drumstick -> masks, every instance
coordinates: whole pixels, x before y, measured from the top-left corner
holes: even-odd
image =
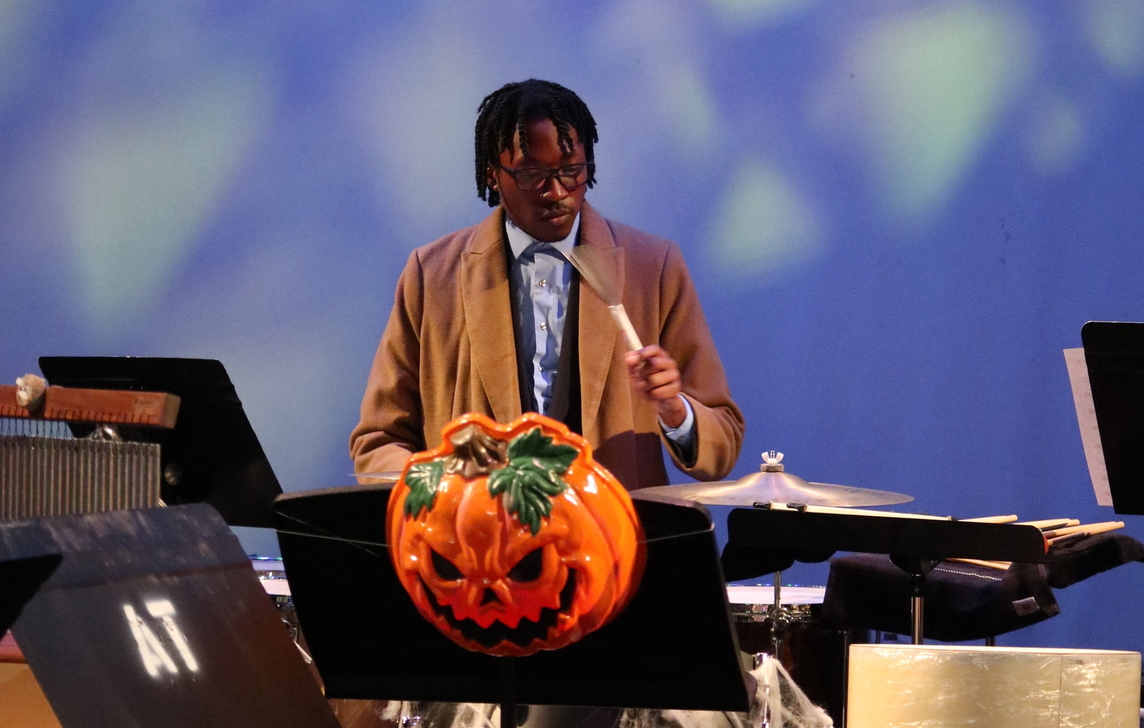
[[[1019,522],[1017,525],[1027,525],[1034,526],[1042,530],[1049,530],[1067,526],[1072,526],[1079,525],[1079,520],[1066,518],[1059,518],[1055,519],[1049,519]]]
[[[1091,524],[1062,527],[1054,530],[1043,532],[1047,540],[1077,532],[1086,532],[1090,535],[1094,535],[1119,529],[1124,527],[1124,522],[1116,521],[1110,521]]]
[[[946,560],[969,564],[1003,571],[1007,571],[1011,567],[1011,562],[982,560],[977,559],[959,558],[952,558]]]
[[[1012,523],[1017,521],[1018,516],[1014,514],[1009,515],[1004,515],[980,517],[975,518],[959,519],[960,522],[991,523],[998,524]]]
[[[1045,531],[1042,534],[1049,546],[1058,545],[1082,538],[1119,529],[1124,527],[1124,522],[1112,521],[1092,524],[1067,526]],[[1007,570],[1012,562],[956,558],[947,559],[947,561],[955,561],[1000,570]],[[1020,524],[1022,525],[1036,525],[1035,522]]]
[[[888,511],[878,511],[844,507],[821,506],[809,505],[794,507],[781,503],[771,503],[767,506],[772,510],[781,510],[828,514],[854,515],[901,518],[909,518],[923,520],[933,520],[952,521],[952,517],[946,517],[921,514],[911,514]]]
[[[1067,534],[1048,539],[1048,544],[1050,547],[1063,545],[1075,541],[1081,540],[1090,536],[1091,534],[1086,531],[1081,531]]]

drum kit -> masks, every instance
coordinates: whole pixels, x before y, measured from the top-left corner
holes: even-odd
[[[655,493],[715,506],[764,507],[776,504],[792,507],[851,508],[902,504],[913,500],[912,496],[893,492],[822,483],[809,482],[784,470],[782,452],[770,451],[762,454],[763,461],[759,471],[737,480],[654,487],[645,489],[644,493]],[[772,603],[768,605],[741,601],[747,594],[758,596],[759,588],[728,587],[728,595],[737,621],[748,622],[768,621],[773,628],[774,654],[780,654],[783,633],[790,625],[806,620],[808,612],[803,606],[816,602],[806,600],[806,594],[800,594],[802,601],[783,600],[781,573],[775,573]],[[821,595],[823,590],[814,589],[811,593]]]
[[[771,655],[788,671],[792,679],[816,702],[828,706],[833,714],[840,715],[842,704],[841,686],[844,682],[846,650],[851,634],[817,623],[817,611],[823,602],[825,589],[821,587],[782,587],[782,572],[775,572],[773,587],[728,585],[727,592],[740,648],[758,659]],[[895,505],[913,501],[913,496],[893,492],[807,481],[784,470],[781,452],[764,452],[760,470],[738,480],[652,487],[643,491],[689,500],[706,505],[750,508],[777,505],[796,508],[811,507],[826,509]]]

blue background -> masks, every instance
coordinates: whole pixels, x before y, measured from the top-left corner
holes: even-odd
[[[472,179],[472,127],[480,98],[505,82],[534,76],[557,81],[581,93],[599,122],[598,185],[588,196],[605,215],[678,241],[686,254],[748,429],[736,478],[755,470],[761,450],[783,450],[789,470],[809,480],[906,492],[917,497],[905,510],[963,517],[1015,513],[1026,519],[1070,516],[1093,522],[1114,517],[1094,504],[1062,354],[1087,320],[1144,320],[1144,4],[1136,0],[875,0],[834,3],[809,0],[630,0],[583,2],[292,2],[1,0],[0,13],[0,377],[12,382],[46,354],[206,357],[224,362],[284,489],[295,490],[349,483],[347,440],[400,268],[410,249],[485,216]],[[1138,613],[1144,573],[1135,563],[1057,593],[1061,616],[1001,639],[1001,643],[1141,650],[1144,632]],[[272,536],[243,531],[249,551],[274,552]],[[1129,535],[1144,537],[1139,517],[1127,517]]]

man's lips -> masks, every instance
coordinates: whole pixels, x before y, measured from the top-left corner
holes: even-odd
[[[573,211],[571,209],[559,208],[554,208],[556,209],[544,210],[540,214],[541,219],[548,220],[553,220],[570,215]]]

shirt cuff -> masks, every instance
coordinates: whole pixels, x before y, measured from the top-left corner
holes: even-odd
[[[679,395],[686,409],[686,415],[684,421],[676,428],[667,427],[661,418],[659,424],[663,431],[665,436],[678,447],[682,454],[693,454],[695,438],[695,417],[692,407],[686,397]],[[693,458],[683,458],[689,462]]]

